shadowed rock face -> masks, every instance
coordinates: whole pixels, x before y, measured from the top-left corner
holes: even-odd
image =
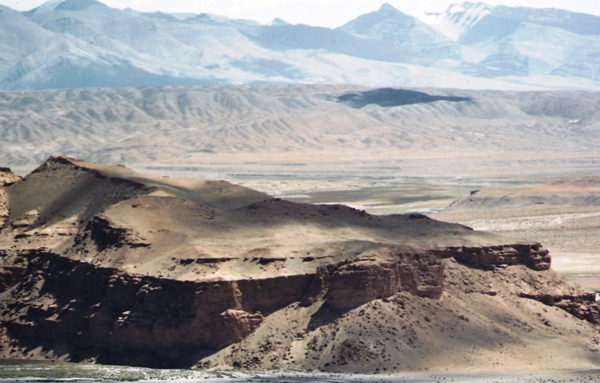
[[[538,271],[546,270],[550,269],[551,263],[551,259],[548,250],[544,249],[541,245],[537,244],[517,244],[502,246],[480,247],[471,248],[467,247],[449,247],[435,252],[443,258],[448,258],[452,257],[457,260],[474,267],[492,270],[500,266],[516,265],[521,264]]]
[[[433,320],[425,314],[403,312],[405,306],[421,302],[426,306],[473,293],[496,297],[506,295],[506,306],[514,299],[540,302],[598,324],[598,308],[584,293],[558,279],[550,269],[549,253],[538,243],[504,244],[501,239],[460,225],[442,223],[421,215],[373,216],[345,206],[313,206],[278,200],[252,190],[222,182],[183,181],[146,178],[124,168],[97,165],[66,158],[52,158],[32,174],[0,190],[8,197],[0,235],[0,357],[19,357],[34,349],[37,357],[161,367],[219,366],[260,367],[290,367],[356,371],[374,370],[375,350],[354,340],[352,332],[342,332],[346,340],[326,353],[314,346],[327,348],[328,332],[346,318],[354,318],[367,342],[380,329],[377,320],[362,322],[365,308],[382,301],[387,308],[367,315],[386,315],[400,327],[412,322],[410,331],[422,331],[426,325],[415,319],[425,315],[427,324]],[[384,357],[394,366],[430,351],[413,343],[414,335],[407,331],[408,338],[393,337],[394,347],[409,347],[401,354]],[[307,358],[293,362],[286,353],[296,346]],[[490,280],[487,285],[476,281],[483,276]],[[466,306],[448,315],[461,315]],[[493,273],[506,274],[494,280]],[[327,359],[339,355],[337,362]],[[103,193],[96,196],[99,184]],[[478,273],[485,273],[469,282]]]
[[[446,96],[440,96],[432,95],[422,92],[409,90],[389,88],[380,88],[372,90],[360,92],[352,92],[343,94],[337,97],[337,101],[353,108],[359,109],[369,105],[377,105],[383,107],[391,107],[418,104],[430,103],[439,101],[458,102],[472,102],[473,100],[468,97]]]
[[[117,247],[128,246],[132,248],[139,247],[149,247],[150,243],[145,243],[142,238],[137,238],[129,229],[125,228],[116,227],[107,220],[97,216],[90,220],[82,236],[80,236],[75,240],[84,242],[88,235],[96,245],[99,251],[103,251],[110,247]]]
[[[241,340],[260,325],[263,313],[267,314],[300,298],[306,285],[310,282],[310,276],[295,276],[253,281],[231,281],[196,283],[130,275],[114,269],[95,267],[89,264],[71,260],[56,254],[31,251],[20,255],[30,261],[23,279],[16,283],[9,299],[11,310],[3,319],[9,334],[30,344],[67,342],[72,353],[77,354],[91,347],[95,353],[109,352],[100,356],[100,362],[119,363],[110,353],[117,351],[135,353],[140,363],[162,367],[185,366],[194,363],[187,358],[177,361],[169,354],[178,349],[177,355],[202,350],[216,350]],[[276,289],[281,293],[276,295],[264,294],[263,290],[272,291]],[[32,302],[18,302],[24,296],[33,297]],[[44,300],[49,294],[54,298],[50,303]]]
[[[263,317],[292,303],[322,296],[328,304],[335,308],[353,308],[373,300],[391,296],[401,291],[438,300],[442,292],[443,267],[438,256],[385,253],[395,259],[382,263],[374,252],[370,256],[320,268],[316,274],[311,273],[254,280],[250,279],[231,281],[193,282],[132,275],[108,268],[101,268],[42,251],[32,251],[19,254],[29,262],[19,281],[14,280],[9,294],[10,310],[3,318],[9,333],[16,338],[25,340],[30,344],[38,342],[69,342],[73,350],[93,347],[98,350],[130,350],[146,357],[146,363],[163,367],[172,365],[158,361],[174,350],[217,350],[242,340],[256,329],[263,321]],[[320,281],[318,290],[309,288],[318,277]],[[119,362],[107,356],[101,361],[114,363]],[[25,302],[20,300],[24,296],[32,297],[32,301]],[[53,295],[52,304],[45,301],[47,295]]]

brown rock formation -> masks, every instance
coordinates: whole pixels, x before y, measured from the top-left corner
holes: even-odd
[[[327,292],[325,298],[327,303],[336,308],[352,308],[371,301],[392,296],[401,291],[409,292],[415,296],[439,299],[443,291],[443,266],[439,256],[428,254],[407,254],[387,248],[344,262],[331,270],[328,276]]]
[[[600,324],[600,308],[596,303],[596,293],[586,292],[588,293],[572,294],[556,294],[540,293],[536,294],[520,293],[519,296],[521,297],[535,300],[549,306],[554,306],[562,309],[568,312],[578,318],[596,324]]]
[[[459,261],[472,266],[492,270],[499,266],[506,265],[504,266],[522,264],[539,271],[550,269],[551,263],[551,258],[548,251],[541,246],[538,242],[533,244],[517,244],[494,246],[468,247],[450,247],[434,251],[443,258],[448,258],[452,257]]]
[[[7,210],[0,234],[0,357],[43,357],[162,367],[223,366],[368,371],[380,369],[427,368],[427,360],[468,366],[468,340],[478,343],[484,332],[488,343],[479,345],[484,355],[500,343],[538,337],[580,332],[580,318],[598,324],[598,307],[576,288],[567,284],[551,271],[548,253],[539,243],[507,244],[501,239],[460,225],[442,223],[420,215],[373,216],[345,206],[316,206],[277,200],[258,192],[224,182],[171,180],[143,177],[127,169],[86,163],[66,158],[52,158],[28,176],[0,189],[7,197]],[[560,325],[531,330],[497,323],[532,320],[537,314],[531,302],[569,314],[566,320],[551,312],[548,321],[560,320]],[[596,346],[588,346],[590,360],[594,358]],[[549,357],[537,363],[551,362]]]

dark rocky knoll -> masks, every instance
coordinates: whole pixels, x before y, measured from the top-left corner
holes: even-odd
[[[376,216],[341,205],[312,205],[292,203],[225,182],[143,177],[124,167],[99,165],[62,157],[53,157],[21,180],[4,169],[0,200],[0,356],[7,358],[41,358],[161,367],[230,367],[366,371],[433,368],[518,368],[525,365],[552,366],[560,356],[566,366],[588,367],[598,362],[600,312],[593,295],[567,283],[550,269],[550,254],[538,243],[515,243],[459,225],[440,222],[419,214]]]

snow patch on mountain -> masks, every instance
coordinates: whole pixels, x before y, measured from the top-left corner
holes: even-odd
[[[440,59],[459,59],[460,55],[458,46],[443,35],[424,23],[413,17],[405,14],[388,4],[384,4],[378,11],[363,15],[337,29],[356,35],[367,37],[375,40],[389,42],[403,48],[410,57],[414,58],[414,63],[429,65]]]
[[[467,2],[465,3],[452,3],[444,13],[427,13],[421,16],[420,20],[428,24],[439,32],[446,36],[453,41],[458,41],[461,36],[484,18],[491,13],[491,8],[488,4]]]

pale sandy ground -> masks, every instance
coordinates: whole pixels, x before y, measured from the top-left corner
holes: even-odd
[[[600,227],[600,189],[596,187],[565,187],[547,186],[548,176],[538,177],[528,181],[542,183],[533,190],[528,186],[517,187],[513,185],[529,182],[518,177],[489,179],[485,178],[466,178],[410,177],[391,179],[361,179],[349,180],[332,177],[325,182],[319,180],[298,178],[293,180],[264,179],[260,180],[238,179],[241,184],[296,202],[317,203],[343,203],[373,214],[388,214],[412,212],[420,212],[441,220],[461,223],[479,230],[495,232],[513,238],[535,240],[543,243],[552,252],[554,269],[590,288],[600,288],[600,280],[596,281],[600,273],[600,237],[597,232]],[[490,206],[447,207],[455,200],[468,197],[473,190],[485,190],[484,195],[490,195]],[[510,194],[511,200],[505,204],[500,200]],[[521,193],[526,195],[536,191],[533,197],[524,198]]]
[[[600,184],[596,176],[598,172],[597,161],[594,157],[546,153],[514,153],[473,152],[437,154],[433,151],[396,153],[393,160],[374,155],[370,161],[351,153],[339,156],[337,161],[329,162],[322,153],[303,157],[288,153],[282,160],[281,155],[266,156],[263,160],[249,156],[248,163],[242,163],[237,156],[221,156],[222,163],[204,163],[201,167],[139,166],[142,170],[154,173],[168,171],[175,175],[193,177],[209,175],[217,176],[269,194],[296,202],[316,203],[320,204],[341,203],[375,214],[387,214],[417,212],[428,214],[437,219],[462,223],[479,230],[496,232],[509,237],[539,241],[549,248],[553,257],[553,268],[588,288],[600,288],[600,237],[597,233],[600,226]],[[471,191],[482,190],[476,198],[485,198],[484,204],[478,199],[473,203],[467,204]],[[464,199],[462,206],[449,207],[455,200]]]
[[[438,219],[466,224],[477,230],[489,231],[515,238],[527,238],[542,242],[549,250],[553,258],[552,267],[573,281],[591,290],[600,289],[600,236],[598,235],[600,226],[600,179],[596,176],[568,176],[555,179],[532,178],[532,184],[485,189],[473,195],[466,196],[447,209],[434,216]]]
[[[496,232],[509,237],[535,240],[543,243],[553,255],[553,268],[584,287],[600,291],[600,202],[600,185],[595,177],[598,172],[596,158],[559,155],[550,153],[540,156],[529,153],[481,153],[466,152],[461,155],[452,152],[445,155],[425,151],[421,153],[397,153],[396,160],[386,160],[374,155],[370,162],[350,153],[329,164],[323,154],[302,157],[289,154],[285,157],[287,166],[279,156],[267,157],[261,162],[258,157],[248,165],[233,166],[237,156],[223,157],[224,161],[211,169],[156,167],[143,169],[155,172],[170,169],[174,174],[191,176],[214,172],[220,177],[266,193],[296,202],[317,203],[342,203],[375,214],[418,212],[430,215],[435,218],[465,224],[475,229]],[[456,200],[467,198],[474,190],[482,190],[489,200],[486,206],[473,205],[447,208]],[[501,201],[505,197],[510,197],[509,201]]]

